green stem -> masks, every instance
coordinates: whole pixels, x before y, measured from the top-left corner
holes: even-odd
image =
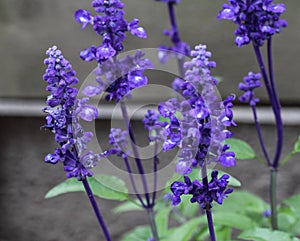
[[[159,238],[156,224],[154,212],[153,207],[149,208],[148,207],[147,212],[150,226],[154,241],[159,241]]]
[[[278,229],[277,212],[277,196],[276,194],[277,170],[273,168],[271,168],[270,173],[270,190],[271,208],[271,223],[273,231]]]

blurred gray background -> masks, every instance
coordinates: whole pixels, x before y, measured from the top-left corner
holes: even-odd
[[[79,57],[80,51],[92,44],[97,44],[100,40],[91,28],[81,30],[81,26],[73,20],[73,14],[78,8],[91,9],[89,0],[0,0],[0,126],[1,130],[0,141],[1,148],[0,155],[0,241],[71,241],[83,240],[88,241],[103,240],[88,201],[84,194],[72,194],[48,200],[44,200],[45,193],[53,186],[66,178],[61,166],[50,166],[43,163],[44,156],[55,148],[54,138],[52,134],[38,129],[45,123],[41,111],[47,94],[45,90],[46,83],[41,79],[45,68],[43,61],[47,48],[55,44],[59,46],[78,72],[79,78],[82,82],[95,67],[94,63],[84,63]],[[238,84],[249,71],[258,71],[251,45],[238,49],[233,43],[235,26],[230,22],[217,20],[216,16],[225,0],[184,0],[176,9],[181,38],[192,46],[199,43],[206,44],[213,54],[212,59],[218,62],[213,74],[224,78],[218,89],[223,96],[233,93],[240,93],[237,89]],[[284,110],[285,130],[284,155],[290,151],[300,132],[299,109],[300,102],[298,72],[300,65],[300,0],[281,0],[286,4],[287,12],[282,16],[289,21],[289,27],[274,38],[274,63],[277,85],[283,106],[289,107]],[[140,48],[155,48],[162,44],[169,45],[169,39],[162,34],[162,30],[169,28],[166,5],[150,0],[124,0],[127,20],[139,17],[141,25],[147,30],[148,36],[147,40],[130,37],[125,41],[125,51]],[[238,162],[236,167],[226,170],[240,179],[244,189],[255,193],[268,201],[268,169],[253,161]],[[127,213],[120,215],[112,214],[111,209],[118,203],[98,199],[115,241],[119,239],[126,230],[148,221],[142,213]],[[279,186],[279,200],[300,192],[299,179],[299,156],[295,156],[287,165],[281,168],[278,180]],[[236,115],[239,126],[233,130],[237,137],[246,140],[261,154],[255,129],[251,122],[251,114],[248,109],[241,109]],[[264,123],[262,128],[268,150],[275,151],[275,134],[269,109],[260,109],[260,116]],[[111,122],[106,120],[99,120],[99,135],[108,141],[103,129],[109,129]],[[154,83],[166,83],[168,78],[157,72]],[[265,91],[257,91],[263,103],[267,104]],[[139,125],[136,132],[143,133]]]

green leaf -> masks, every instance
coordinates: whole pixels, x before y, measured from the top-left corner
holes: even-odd
[[[296,235],[300,235],[300,221],[298,218],[298,220],[294,225],[292,230],[291,233]]]
[[[100,183],[104,186],[105,186],[110,189],[114,190],[121,193],[125,193],[128,194],[128,190],[124,181],[119,178],[114,176],[111,176],[99,174],[98,175],[94,175],[94,179],[99,183]]]
[[[245,231],[238,236],[238,238],[246,240],[264,241],[268,241],[272,240],[273,241],[299,241],[299,239],[295,237],[288,233],[280,231],[275,231],[265,228],[256,228],[254,229]]]
[[[256,226],[255,222],[249,218],[243,215],[237,213],[229,212],[217,212],[213,214],[214,223],[217,225],[220,225],[228,227],[235,228],[241,230],[245,230],[253,228]]]
[[[113,211],[115,213],[121,213],[131,211],[144,211],[144,210],[137,202],[133,201],[127,201],[123,203],[114,208]]]
[[[298,221],[298,218],[297,218],[295,213],[291,207],[287,206],[283,206],[278,209],[278,225],[280,230],[283,231],[291,233],[293,233],[294,228]]]
[[[126,186],[124,182],[116,177],[112,176],[99,175],[95,175],[94,177],[87,178],[94,195],[104,199],[113,200],[117,200],[122,201],[128,199],[128,191]],[[83,184],[75,178],[71,178],[59,184],[53,188],[46,194],[45,198],[52,198],[64,194],[72,192],[85,192]]]
[[[297,141],[294,146],[294,148],[292,152],[294,154],[299,153],[300,151],[300,136],[299,136]]]
[[[232,230],[230,227],[223,226],[217,227],[219,226],[215,226],[216,241],[217,240],[222,240],[227,241],[231,240],[231,236]]]
[[[126,233],[121,240],[122,241],[145,241],[152,236],[149,226],[139,226]]]
[[[213,209],[214,213],[221,212],[219,213],[229,212],[241,214],[245,215],[249,217],[257,222],[261,221],[263,217],[262,214],[265,210],[269,209],[269,205],[268,204],[264,202],[264,200],[257,196],[249,192],[243,191],[239,191],[235,190],[232,194],[229,195],[227,199],[225,199],[223,204],[221,205],[214,205]]]
[[[281,167],[282,166],[287,163],[288,159],[289,161],[290,159],[291,158],[296,154],[300,152],[300,137],[299,135],[298,139],[294,145],[294,149],[280,162]]]
[[[156,214],[155,218],[159,236],[165,236],[168,230],[169,216],[171,210],[169,209],[171,208],[166,208],[161,210]]]
[[[287,205],[292,208],[292,209],[296,215],[300,218],[300,194],[296,195],[295,195],[283,201],[283,203]]]
[[[206,239],[209,235],[209,231],[207,227],[207,225],[205,225],[197,229],[197,234],[195,238],[196,241],[201,241],[206,240]]]
[[[172,241],[189,241],[195,234],[195,230],[196,232],[199,228],[198,226],[201,224],[205,224],[206,222],[206,216],[201,216],[201,217],[190,220],[181,226],[175,229],[168,238],[167,240]]]
[[[242,140],[234,138],[228,138],[230,139],[226,139],[225,143],[229,145],[230,147],[229,151],[231,151],[235,153],[235,155],[236,159],[241,159],[239,160],[246,159],[252,159],[256,158],[257,155],[256,154],[252,147],[246,142]]]

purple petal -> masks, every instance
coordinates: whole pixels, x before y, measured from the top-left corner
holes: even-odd
[[[127,27],[128,29],[131,33],[131,34],[136,36],[140,38],[147,38],[147,35],[145,29],[139,26],[138,25],[139,21],[138,19],[134,19],[133,21],[129,23]]]
[[[94,46],[90,47],[92,48],[88,48],[82,51],[81,50],[80,56],[83,60],[88,62],[94,60],[96,57],[96,47]]]
[[[77,22],[82,24],[82,29],[83,29],[89,24],[93,24],[93,18],[90,13],[86,10],[85,10],[80,9],[75,12],[74,16]]]
[[[98,111],[96,107],[88,105],[84,106],[81,110],[79,114],[82,119],[86,121],[91,121],[97,118],[98,114]]]
[[[90,97],[96,96],[97,95],[101,93],[102,91],[101,87],[100,89],[99,86],[86,86],[82,92],[85,96]]]
[[[191,165],[186,161],[179,161],[176,165],[176,172],[182,175],[184,175],[189,174],[192,170]]]
[[[113,57],[116,53],[116,50],[108,43],[104,44],[103,45],[98,47],[97,50],[97,54],[96,52],[97,57],[101,60],[105,60],[111,58],[109,57]]]

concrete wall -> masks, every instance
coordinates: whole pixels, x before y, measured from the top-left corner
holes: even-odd
[[[59,46],[78,72],[79,79],[84,79],[95,65],[90,63],[83,63],[78,56],[81,50],[93,44],[97,44],[99,40],[91,29],[81,30],[80,25],[73,20],[73,13],[79,8],[90,9],[90,0],[0,0],[0,97],[18,97],[43,98],[47,94],[44,90],[45,84],[42,80],[42,75],[44,71],[43,61],[45,49],[54,44]],[[224,81],[220,88],[221,94],[237,93],[237,85],[248,71],[258,71],[250,45],[239,49],[233,44],[233,31],[235,27],[232,23],[216,20],[216,16],[224,1],[208,0],[183,0],[177,8],[178,20],[182,38],[193,46],[198,43],[207,44],[209,49],[213,51],[213,59],[217,61],[217,68],[213,73],[223,77]],[[280,96],[286,103],[293,104],[300,103],[298,73],[300,65],[300,33],[299,29],[300,21],[300,1],[294,0],[281,0],[286,4],[287,12],[283,15],[289,22],[289,27],[274,39],[274,52],[276,75]],[[162,44],[168,44],[168,39],[160,32],[169,26],[166,5],[150,0],[125,0],[126,8],[126,18],[130,20],[135,17],[139,18],[142,26],[146,28],[149,36],[147,40],[142,40],[135,38],[129,38],[126,42],[126,50],[138,48],[154,48]],[[260,98],[265,99],[265,92],[259,92]]]

